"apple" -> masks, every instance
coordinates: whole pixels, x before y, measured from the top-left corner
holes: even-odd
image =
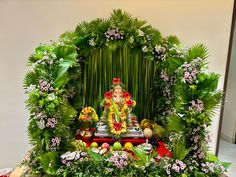
[[[122,146],[120,142],[115,142],[113,145],[113,150],[117,151],[122,150]]]
[[[100,146],[104,149],[105,148],[109,149],[110,145],[108,143],[104,143]]]

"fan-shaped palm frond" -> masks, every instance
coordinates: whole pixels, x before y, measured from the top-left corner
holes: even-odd
[[[29,71],[24,78],[23,85],[24,88],[26,88],[32,84],[33,85],[37,85],[38,83],[38,76],[35,71]]]
[[[180,132],[184,131],[186,126],[185,127],[185,122],[177,115],[175,114],[173,114],[168,117],[167,130],[170,132],[174,131],[175,132]]]
[[[190,62],[194,59],[198,58],[198,57],[202,59],[206,59],[209,55],[209,51],[207,47],[205,45],[201,44],[197,44],[193,46],[189,49],[186,59],[188,59],[186,60]]]
[[[185,137],[181,137],[183,138],[174,141],[173,146],[173,154],[174,158],[180,160],[184,160],[187,155],[188,155],[191,150],[191,148],[187,148],[186,145],[186,139]]]

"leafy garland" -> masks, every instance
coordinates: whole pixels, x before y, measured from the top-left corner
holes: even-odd
[[[120,10],[115,10],[109,19],[97,19],[89,23],[85,22],[79,24],[74,32],[68,32],[62,35],[58,41],[53,41],[49,44],[38,46],[28,60],[32,70],[27,73],[24,82],[24,87],[28,96],[26,103],[30,113],[28,131],[31,144],[34,146],[26,162],[30,169],[29,173],[33,174],[65,176],[94,176],[106,174],[112,176],[117,175],[122,176],[143,176],[150,174],[149,176],[218,176],[225,171],[223,167],[227,163],[220,163],[216,157],[207,153],[206,141],[207,135],[207,128],[211,123],[211,118],[214,109],[218,106],[221,99],[221,92],[217,90],[219,75],[206,72],[208,50],[203,44],[197,44],[190,48],[183,47],[175,36],[162,37],[159,31],[147,25],[145,21],[141,21]],[[129,165],[121,170],[113,166],[111,162],[88,151],[89,160],[74,161],[68,166],[59,157],[66,152],[75,150],[72,144],[75,132],[79,125],[76,118],[86,102],[85,88],[93,87],[86,79],[85,70],[87,64],[91,61],[90,57],[98,51],[107,50],[111,53],[118,50],[125,51],[129,49],[147,61],[151,61],[153,70],[151,88],[147,88],[146,96],[151,99],[148,109],[152,119],[165,127],[167,133],[163,138],[169,150],[173,152],[173,158],[164,157],[152,163],[153,157],[148,157],[139,149],[133,149],[139,160],[135,161],[128,161]]]

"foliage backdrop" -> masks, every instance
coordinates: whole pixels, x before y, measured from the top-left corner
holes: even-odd
[[[59,40],[37,47],[29,59],[30,70],[26,75],[24,82],[24,87],[28,96],[26,103],[30,113],[28,130],[30,141],[34,146],[27,162],[31,173],[49,175],[73,175],[80,176],[83,172],[84,176],[96,174],[96,168],[99,164],[102,170],[106,170],[103,166],[109,165],[99,158],[91,158],[88,166],[84,163],[75,162],[72,166],[63,166],[60,157],[63,153],[74,150],[72,143],[74,139],[76,129],[80,127],[77,118],[80,111],[84,105],[93,106],[99,111],[99,103],[104,93],[108,89],[113,77],[120,77],[127,88],[133,95],[138,104],[135,111],[141,121],[145,116],[165,127],[166,133],[162,138],[169,150],[173,151],[173,158],[164,158],[154,165],[150,162],[150,158],[137,151],[137,153],[143,161],[133,162],[124,172],[116,171],[110,175],[125,175],[141,176],[149,173],[155,176],[197,176],[219,176],[223,171],[217,158],[212,158],[207,152],[207,128],[211,123],[211,118],[221,99],[221,92],[217,90],[219,75],[207,72],[207,65],[208,49],[202,44],[197,44],[191,47],[184,47],[175,36],[162,37],[159,31],[142,21],[120,10],[115,10],[109,19],[99,19],[89,22],[83,22],[78,25],[74,32],[67,32],[62,35]],[[172,166],[176,166],[180,161],[187,165],[182,171],[176,171]],[[205,169],[205,163],[210,163],[213,172]],[[145,164],[140,168],[136,168],[138,163]],[[84,173],[89,170],[89,174]],[[102,175],[105,171],[100,171]]]

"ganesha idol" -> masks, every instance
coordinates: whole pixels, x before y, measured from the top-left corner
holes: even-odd
[[[126,137],[143,137],[143,133],[140,127],[136,117],[132,112],[133,108],[135,107],[136,103],[132,98],[131,95],[122,88],[120,78],[114,78],[112,82],[112,86],[110,91],[105,92],[104,97],[104,98],[101,104],[104,109],[100,121],[97,125],[97,132],[95,133],[95,137],[119,137],[117,138]]]

